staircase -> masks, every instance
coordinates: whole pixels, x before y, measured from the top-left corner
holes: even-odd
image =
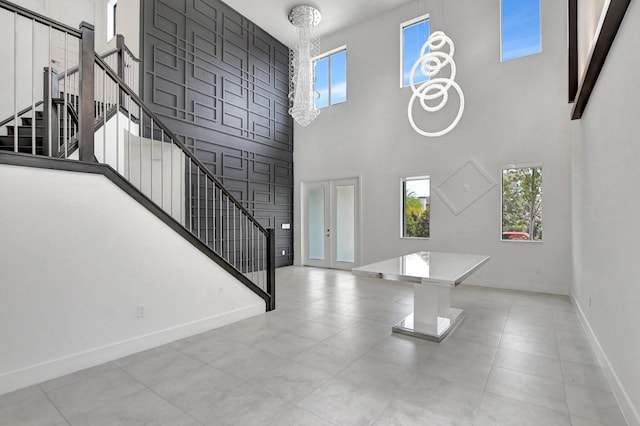
[[[36,111],[35,118],[35,127],[33,127],[33,117],[20,117],[22,124],[17,128],[13,125],[6,125],[7,136],[0,136],[0,150],[9,151],[14,151],[24,153],[30,153],[39,155],[43,155],[44,123],[43,111]],[[17,146],[17,151],[15,148],[15,138],[16,128],[18,133]],[[35,129],[35,142],[32,138]],[[63,127],[63,123],[61,123],[61,131]]]
[[[17,115],[21,125],[9,124],[0,124],[5,126],[6,135],[0,135],[0,151],[17,152],[38,155],[45,155],[44,139],[49,136],[45,134],[45,129],[49,128],[45,125],[45,113],[41,110],[36,110],[34,115],[30,107]],[[64,142],[62,144],[58,143],[58,147],[66,145],[70,151],[74,151],[77,147],[77,141],[76,136],[78,128],[78,122],[77,115],[73,106],[73,102],[68,104],[68,113],[66,121],[64,116],[59,118],[59,122],[57,126],[51,126],[53,132],[58,131],[57,137],[54,136],[54,140]],[[57,105],[64,106],[64,102],[60,99],[53,99],[52,105]],[[1,123],[13,122],[15,117],[9,117]],[[41,106],[43,102],[38,102],[37,106]],[[60,152],[57,156],[63,156]],[[18,137],[15,136],[17,132]]]
[[[117,172],[119,181],[127,181],[123,189],[265,301],[266,310],[275,310],[275,235],[273,229],[266,229],[218,180],[211,172],[143,102],[131,86],[137,87],[137,73],[132,71],[139,60],[132,55],[119,36],[117,48],[99,57],[94,51],[93,27],[84,23],[77,30],[34,13],[8,1],[0,0],[0,13],[12,14],[16,23],[20,18],[30,21],[33,29],[32,50],[37,45],[35,28],[40,27],[49,33],[49,40],[64,40],[64,60],[52,61],[54,46],[49,42],[49,57],[42,68],[36,69],[36,55],[31,52],[14,53],[14,58],[33,56],[31,83],[36,81],[44,68],[44,84],[36,103],[34,83],[26,108],[18,111],[18,65],[13,64],[14,104],[10,115],[0,123],[0,164],[27,164],[48,168],[64,168],[66,163],[51,164],[52,158],[88,164],[93,171],[97,162],[106,178]],[[77,44],[79,53],[77,62],[69,60],[69,40]]]

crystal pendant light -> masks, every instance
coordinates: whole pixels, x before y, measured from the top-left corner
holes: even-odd
[[[313,36],[314,29],[321,19],[321,14],[316,8],[306,5],[298,5],[291,10],[288,17],[290,22],[297,27],[298,37],[295,45],[290,51],[290,76],[289,99],[291,103],[289,114],[302,126],[306,126],[312,122],[320,112],[315,106],[314,77],[313,62],[312,58],[317,55],[317,41]]]

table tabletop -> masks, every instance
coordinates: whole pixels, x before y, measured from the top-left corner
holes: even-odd
[[[427,251],[413,253],[355,268],[351,271],[355,275],[372,277],[390,280],[403,281],[415,283],[436,284],[453,287],[461,282],[490,259],[490,256]]]

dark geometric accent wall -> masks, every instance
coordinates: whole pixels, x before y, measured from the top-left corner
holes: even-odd
[[[143,99],[174,133],[181,139],[224,185],[264,226],[276,229],[276,265],[280,266],[293,264],[293,124],[288,112],[288,48],[219,0],[142,0],[142,53],[144,78]],[[284,222],[292,225],[290,230],[281,229]]]

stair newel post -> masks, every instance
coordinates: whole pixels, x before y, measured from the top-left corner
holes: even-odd
[[[125,67],[124,55],[125,53],[125,45],[124,36],[120,34],[117,34],[116,37],[117,61],[117,74],[122,80],[126,82],[124,73]]]
[[[129,85],[131,83],[125,79],[125,40],[123,35],[117,33],[116,38],[117,60],[117,74],[120,79]],[[124,93],[118,88],[120,100],[118,105],[124,105]]]
[[[59,142],[57,139],[60,133],[59,126],[59,118],[57,109],[53,104],[53,98],[59,97],[59,81],[58,74],[53,68],[45,67],[44,70],[43,101],[43,105],[43,155],[51,157],[58,156],[59,152]]]
[[[95,73],[94,69],[95,41],[94,26],[85,22],[81,22],[80,27],[82,35],[80,58],[80,90],[79,119],[79,159],[82,161],[95,162],[94,149],[94,85]]]
[[[275,310],[275,239],[275,229],[269,227],[268,231],[267,242],[267,286],[266,291],[270,296],[270,300],[267,306],[267,311]]]

